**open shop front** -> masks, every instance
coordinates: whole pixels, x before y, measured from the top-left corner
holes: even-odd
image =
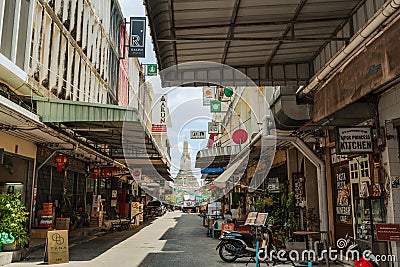
[[[387,254],[388,250],[387,242],[377,240],[377,225],[386,223],[385,191],[384,188],[384,174],[379,165],[379,152],[373,139],[371,127],[338,127],[336,133],[336,150],[332,152],[333,173],[336,201],[334,201],[336,214],[335,231],[336,238],[343,238],[345,234],[353,232],[355,238],[363,249],[372,248],[375,254]],[[353,142],[356,144],[346,146],[343,142],[348,142],[348,140],[358,140]],[[349,230],[351,224],[353,231]],[[336,154],[341,155],[339,158]]]

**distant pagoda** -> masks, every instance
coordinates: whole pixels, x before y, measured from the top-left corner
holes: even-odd
[[[190,154],[188,150],[188,142],[189,141],[185,140],[183,146],[183,151],[182,156],[180,162],[180,169],[177,175],[174,180],[175,187],[188,192],[192,192],[200,187],[199,186],[197,179],[193,174],[191,166],[191,159]]]

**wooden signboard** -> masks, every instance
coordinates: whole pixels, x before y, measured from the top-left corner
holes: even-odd
[[[48,264],[54,264],[67,263],[69,262],[69,258],[68,235],[68,230],[57,230],[53,231],[48,231],[46,243],[46,251],[48,262]]]
[[[400,224],[376,224],[376,227],[377,239],[381,241],[400,241]]]

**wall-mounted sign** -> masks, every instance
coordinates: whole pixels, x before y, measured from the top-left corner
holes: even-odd
[[[210,112],[221,112],[221,102],[217,100],[211,100],[210,103]]]
[[[271,193],[278,193],[280,192],[279,185],[279,178],[277,177],[273,177],[275,178],[268,178],[268,192]]]
[[[400,241],[400,224],[376,224],[376,227],[377,239],[381,241]]]
[[[369,153],[373,153],[373,148],[372,127],[338,127],[336,133],[336,148],[337,154],[354,154]]]
[[[218,122],[208,122],[208,133],[211,134],[219,134],[220,132],[220,123]]]
[[[190,133],[190,139],[205,139],[206,137],[206,131],[201,131],[191,130]]]
[[[201,174],[220,174],[224,172],[224,168],[222,167],[218,167],[214,168],[208,167],[210,168],[202,168],[201,170]]]
[[[248,138],[248,134],[246,130],[242,129],[237,129],[232,135],[232,139],[234,143],[238,144],[242,144],[246,142]]]
[[[214,100],[215,92],[215,87],[203,87],[203,105],[205,106],[209,106],[212,99],[213,100]]]
[[[132,175],[134,179],[136,182],[140,182],[142,178],[142,172],[141,168],[134,168],[132,171]]]
[[[347,175],[348,170],[344,169],[336,173],[336,187],[337,191],[336,212],[336,222],[343,224],[352,224],[351,198],[350,179],[348,173]]]
[[[157,74],[157,64],[147,64],[146,67],[146,75],[149,76],[156,76]]]
[[[152,132],[155,133],[160,133],[167,132],[167,127],[164,125],[152,124]]]
[[[130,20],[130,34],[129,51],[128,56],[131,57],[145,57],[145,50],[146,28],[146,18],[144,17],[131,17]]]

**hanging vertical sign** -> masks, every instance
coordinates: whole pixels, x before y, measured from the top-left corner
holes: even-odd
[[[146,28],[146,18],[144,17],[131,17],[130,20],[130,34],[129,51],[128,56],[131,57],[145,57],[145,50]]]
[[[152,128],[152,132],[154,133],[167,132],[167,97],[166,95],[162,95],[159,101],[159,102],[156,103],[152,113],[152,122],[153,120]]]

